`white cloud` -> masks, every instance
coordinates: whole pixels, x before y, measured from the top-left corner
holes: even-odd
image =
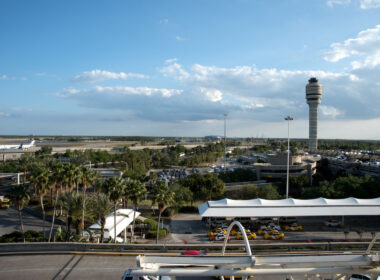
[[[72,80],[75,82],[99,82],[107,80],[114,80],[121,79],[125,80],[131,78],[148,78],[148,76],[142,74],[132,73],[126,73],[122,72],[118,73],[95,69],[97,70],[93,70],[80,73],[75,76]]]
[[[336,108],[332,106],[320,105],[319,107],[322,114],[323,115],[331,118],[334,119],[338,116],[342,114],[342,112]]]
[[[166,98],[173,97],[171,96],[181,94],[182,90],[174,89],[157,88],[141,87],[134,87],[112,86],[105,87],[103,86],[96,86],[90,89],[80,90],[73,88],[68,88],[57,94],[57,96],[62,97],[66,97],[68,98],[78,96],[89,96],[97,94],[104,94],[110,96],[137,95],[150,96],[155,95],[159,95]]]
[[[367,119],[375,117],[379,114],[380,101],[379,94],[374,84],[379,80],[376,76],[369,78],[368,72],[362,73],[358,71],[338,72],[333,72],[306,70],[283,70],[274,68],[268,69],[260,69],[254,66],[239,66],[228,68],[195,64],[188,70],[176,61],[165,63],[161,71],[166,77],[170,77],[176,80],[185,88],[185,92],[193,92],[198,90],[206,99],[235,106],[235,113],[239,112],[239,117],[267,121],[273,121],[280,118],[288,112],[297,118],[307,119],[308,108],[305,101],[305,86],[310,77],[316,76],[322,85],[323,91],[321,112],[321,119]]]
[[[11,115],[9,113],[1,112],[0,110],[0,118],[4,117],[8,117]]]
[[[379,8],[380,6],[380,0],[356,0],[359,2],[361,10],[362,9],[366,9]],[[326,3],[330,8],[332,8],[337,5],[347,5],[351,3],[351,0],[327,0]]]
[[[346,40],[342,43],[333,43],[331,46],[332,50],[326,53],[324,59],[331,62],[336,62],[342,59],[347,58],[353,56],[362,56],[366,57],[373,56],[379,56],[380,52],[380,25],[375,26],[377,27],[361,31],[356,38],[351,38]]]
[[[157,23],[162,24],[168,24],[169,22],[170,21],[166,18],[159,20],[159,22]]]
[[[222,92],[216,89],[214,89],[200,88],[200,92],[205,95],[207,99],[213,102],[221,101],[222,99]]]
[[[4,74],[0,76],[0,80],[9,80],[10,78],[6,75]]]
[[[380,7],[380,0],[360,0],[360,5],[361,9],[365,9],[378,8]]]
[[[186,41],[189,39],[184,37],[178,36],[176,36],[176,40],[179,41]]]
[[[174,59],[169,59],[165,61],[165,65],[164,67],[160,69],[160,72],[164,74],[164,76],[169,77],[173,77],[178,80],[185,80],[189,78],[189,73],[185,71],[179,63],[178,63],[176,58],[172,58]]]
[[[327,2],[327,6],[331,7],[332,9],[334,6],[335,5],[345,5],[350,3],[352,1],[348,0],[328,0]]]
[[[48,74],[44,72],[40,72],[33,74],[38,77],[46,76]]]

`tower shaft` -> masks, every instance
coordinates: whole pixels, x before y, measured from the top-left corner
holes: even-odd
[[[318,105],[320,104],[322,95],[322,86],[318,82],[317,78],[311,78],[306,86],[306,99],[309,106],[309,150],[317,150],[318,146],[318,138],[317,134],[318,130]]]
[[[318,146],[317,132],[318,126],[318,104],[310,104],[309,107],[309,149],[313,150],[317,150]]]

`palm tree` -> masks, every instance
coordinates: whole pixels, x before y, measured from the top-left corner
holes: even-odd
[[[18,185],[8,191],[8,195],[18,212],[19,212],[20,226],[23,238],[23,242],[25,243],[25,239],[23,223],[22,216],[22,210],[25,204],[28,203],[29,199],[30,199],[30,195],[26,186],[24,185]]]
[[[32,162],[33,156],[33,154],[29,153],[25,153],[20,157],[18,165],[23,169],[24,176],[23,177],[23,183],[25,186],[26,180],[26,174],[27,170],[30,166]]]
[[[82,228],[84,228],[84,223],[85,209],[86,191],[88,185],[93,183],[97,177],[95,172],[90,169],[86,167],[82,167],[81,170],[81,180],[83,192],[83,196],[82,215]]]
[[[171,191],[164,183],[160,181],[156,185],[153,190],[153,199],[152,204],[157,204],[158,206],[159,211],[157,228],[156,239],[156,244],[158,243],[159,229],[160,221],[162,213],[167,207],[174,203],[174,192]]]
[[[75,184],[75,180],[76,172],[77,167],[72,164],[67,164],[65,167],[65,174],[67,187],[70,192],[73,188]]]
[[[100,242],[103,243],[104,241],[104,232],[106,220],[106,216],[112,211],[113,205],[108,196],[102,193],[99,193],[99,194],[92,197],[89,204],[89,211],[92,216],[98,221],[100,220],[101,230]]]
[[[117,204],[122,197],[123,197],[123,193],[125,186],[125,182],[122,178],[112,177],[106,180],[104,184],[104,190],[105,192],[113,203],[114,205],[114,243],[116,243],[116,208]]]
[[[45,211],[44,204],[43,200],[49,189],[49,174],[46,168],[36,168],[38,169],[34,169],[30,178],[31,183],[36,191],[40,198],[40,202],[43,218],[43,232],[44,238],[46,234],[45,231],[45,219],[46,221],[45,215]]]
[[[50,176],[50,183],[52,186],[52,191],[54,188],[55,192],[55,197],[53,209],[53,214],[51,226],[49,234],[48,243],[51,239],[54,226],[56,212],[56,208],[58,200],[58,188],[59,186],[62,191],[62,185],[64,181],[64,177],[63,175],[64,171],[63,164],[61,163],[56,163],[52,166],[52,170]]]
[[[83,199],[83,195],[75,192],[74,191],[70,191],[61,195],[59,203],[60,203],[65,210],[67,214],[67,231],[71,233],[71,226],[74,222],[76,228],[76,232],[79,236],[83,230],[82,225],[82,213]]]
[[[134,210],[133,221],[132,230],[131,243],[132,241],[134,236],[136,209],[139,202],[143,199],[144,199],[146,192],[147,191],[145,187],[140,181],[136,180],[131,180],[127,185],[126,189],[127,189],[129,194],[129,198],[131,199],[134,205]]]
[[[128,208],[128,204],[130,196],[130,191],[128,187],[128,186],[133,180],[129,179],[131,178],[126,177],[125,179],[124,177],[125,184],[126,186],[123,191],[123,198],[122,202],[123,204],[123,208]]]

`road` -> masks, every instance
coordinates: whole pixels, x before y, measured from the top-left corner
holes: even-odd
[[[123,274],[126,269],[136,267],[136,256],[114,256],[92,255],[27,255],[23,256],[0,256],[0,279],[5,280],[21,280],[26,279],[31,280],[52,279],[50,280],[77,279],[89,279],[94,280],[99,279],[104,279],[111,280],[116,279],[120,280]],[[255,277],[256,280],[285,279],[284,276],[272,277]],[[187,277],[177,277],[178,280],[195,279]],[[216,279],[211,277],[197,277],[197,279]]]
[[[304,218],[299,218],[299,223],[304,226],[304,230],[296,232],[285,232],[285,240],[299,241],[320,240],[329,240],[336,239],[341,240],[345,239],[344,230],[348,230],[347,238],[351,240],[360,240],[357,231],[361,229],[365,231],[362,236],[363,239],[372,239],[372,235],[371,232],[378,232],[380,219],[377,217],[345,217],[346,225],[344,228],[339,227],[335,228],[330,228],[325,226],[326,217],[306,217]],[[171,219],[171,233],[165,240],[166,243],[187,243],[191,244],[200,243],[215,243],[209,241],[207,235],[208,229],[205,223],[202,222],[199,214],[179,214]],[[258,236],[256,240],[250,242],[252,243],[259,243],[264,241],[263,236]],[[232,243],[242,243],[242,241],[238,241],[233,238],[231,240]],[[223,243],[220,241],[216,241],[216,243]]]
[[[20,231],[20,223],[19,218],[18,211],[11,207],[12,208],[6,209],[0,209],[0,236],[6,234],[10,233],[14,231]],[[24,231],[31,230],[42,232],[42,220],[23,211],[22,218],[23,216]],[[45,223],[45,232],[49,231],[51,223],[47,221]]]
[[[11,279],[9,280],[22,279],[35,280],[48,279],[56,280],[63,279],[105,279],[109,280],[116,279],[120,279],[127,268],[136,267],[136,256],[104,256],[82,255],[28,255],[24,256],[0,256],[0,278],[3,280]]]

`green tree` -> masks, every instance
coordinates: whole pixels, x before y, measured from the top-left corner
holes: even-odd
[[[56,211],[57,201],[58,203],[59,189],[62,194],[62,186],[64,182],[64,168],[62,163],[54,163],[51,168],[51,172],[49,178],[50,178],[51,190],[55,192],[55,196],[53,210],[53,214],[52,221],[49,234],[48,242],[52,241],[51,240],[55,221]]]
[[[19,165],[21,169],[22,169],[24,174],[23,177],[23,183],[25,186],[26,181],[26,177],[27,169],[29,168],[33,161],[33,154],[29,153],[25,153],[20,157],[19,161]]]
[[[113,203],[110,200],[108,196],[102,193],[100,193],[91,197],[89,204],[89,211],[90,213],[96,220],[100,222],[101,230],[100,242],[103,243],[104,241],[104,232],[106,221],[106,216],[111,213],[113,207]]]
[[[34,169],[30,177],[31,184],[33,185],[40,199],[41,211],[42,211],[43,219],[43,235],[45,238],[45,225],[46,217],[44,203],[44,198],[47,193],[49,189],[49,173],[47,169],[45,168],[38,168]]]
[[[96,179],[97,178],[97,174],[93,171],[86,167],[82,167],[81,170],[81,181],[83,193],[83,201],[82,210],[82,228],[84,228],[85,207],[86,197],[86,193],[87,187],[93,183]]]
[[[74,224],[76,230],[76,234],[80,235],[83,229],[82,224],[83,215],[82,217],[83,197],[83,195],[74,191],[68,191],[61,195],[60,198],[59,203],[60,203],[67,214],[67,231],[71,233],[71,225]]]
[[[22,233],[23,239],[24,244],[25,242],[25,238],[23,222],[22,215],[22,211],[25,204],[27,204],[30,198],[30,195],[26,186],[24,185],[17,185],[8,191],[8,195],[11,200],[11,201],[19,213],[20,227]]]
[[[260,198],[264,199],[273,200],[280,199],[281,197],[278,192],[276,187],[272,185],[266,185],[266,186],[258,188],[258,194]]]
[[[159,212],[158,216],[158,220],[156,236],[156,245],[158,242],[159,230],[160,226],[160,222],[162,213],[166,208],[174,203],[174,193],[162,182],[158,182],[154,187],[152,191],[153,197],[153,204],[157,204]]]
[[[140,181],[136,180],[132,180],[128,183],[127,184],[126,189],[127,189],[129,193],[129,197],[132,201],[134,205],[134,211],[133,220],[132,231],[131,242],[132,242],[134,235],[135,226],[136,210],[137,207],[139,202],[144,198],[147,191],[145,187]]]
[[[179,184],[172,184],[174,185],[169,185],[169,189],[174,193],[174,206],[178,208],[188,202],[192,201],[193,199],[193,194],[190,189]]]
[[[114,243],[116,243],[116,214],[117,204],[119,201],[123,196],[124,189],[125,187],[125,183],[124,179],[115,177],[111,177],[106,180],[104,184],[104,190],[105,192],[113,203],[114,205]]]

